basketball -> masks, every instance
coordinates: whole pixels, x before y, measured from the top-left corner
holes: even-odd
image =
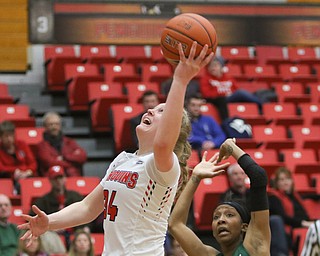
[[[178,45],[179,41],[182,45],[183,50],[186,56],[188,56],[193,42],[196,41],[198,43],[195,56],[199,55],[203,47],[207,44],[209,48],[208,49],[207,54],[208,56],[211,52],[215,53],[217,45],[217,38],[216,31],[212,23],[205,18],[197,14],[191,13],[185,13],[176,16],[168,21],[165,26],[162,33],[161,38],[160,44],[163,56],[169,63],[176,66],[179,62],[180,57],[179,56]]]

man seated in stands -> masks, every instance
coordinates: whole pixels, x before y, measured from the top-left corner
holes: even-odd
[[[186,107],[188,112],[190,116],[192,127],[191,133],[189,139],[188,139],[193,149],[200,150],[207,150],[217,148],[219,148],[221,144],[226,140],[226,136],[221,127],[214,118],[208,115],[202,115],[201,111],[201,107],[205,101],[200,95],[191,95],[186,101]]]
[[[64,168],[61,166],[56,165],[49,168],[48,172],[48,176],[51,186],[51,191],[36,200],[34,204],[48,214],[54,213],[71,204],[82,200],[83,196],[77,192],[71,190],[67,190],[65,184],[67,179]],[[70,234],[73,232],[73,229],[69,229],[62,232],[68,240]],[[30,208],[30,215],[34,215],[34,212]]]
[[[219,112],[222,121],[229,117],[227,103],[232,102],[252,102],[257,104],[260,110],[262,107],[262,101],[256,96],[250,92],[244,90],[237,87],[236,82],[233,78],[225,73],[224,70],[225,61],[222,56],[215,56],[208,65],[206,70],[200,79],[200,91],[203,97],[210,103],[216,106]]]
[[[6,195],[2,194],[0,194],[0,255],[3,256],[9,256],[16,255],[18,247],[19,241],[20,232],[15,224],[9,222],[8,220],[10,216],[12,213],[12,208],[10,200]]]
[[[40,174],[43,176],[47,176],[47,171],[50,166],[59,165],[64,167],[67,176],[82,176],[82,165],[86,162],[87,158],[87,154],[85,150],[79,146],[75,140],[64,135],[62,131],[62,122],[61,118],[59,114],[54,112],[47,112],[43,118],[43,122],[45,130],[43,136],[43,141],[37,145],[37,154],[39,165]]]
[[[9,121],[5,121],[0,124],[0,178],[11,178],[14,180],[14,184],[19,194],[19,185],[18,180],[26,178],[32,176],[37,176],[37,168],[38,166],[35,158],[29,146],[23,141],[15,140],[15,125]]]
[[[160,103],[159,96],[157,93],[151,90],[148,90],[144,92],[142,96],[142,103],[144,110],[143,112],[136,116],[130,119],[130,125],[132,137],[133,141],[135,145],[138,145],[138,140],[137,138],[135,128],[136,130],[137,125],[139,125],[141,121],[142,115],[147,112],[148,109],[152,109]]]

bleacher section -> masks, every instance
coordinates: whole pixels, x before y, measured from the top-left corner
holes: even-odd
[[[261,111],[254,103],[232,103],[228,105],[230,115],[243,117],[252,126],[253,138],[239,140],[240,145],[267,171],[269,178],[273,176],[275,169],[281,166],[288,166],[293,172],[297,190],[304,195],[320,196],[320,64],[320,47],[293,47],[271,46],[240,47],[222,46],[216,52],[226,58],[225,71],[236,80],[238,86],[253,93],[265,89],[273,90],[277,96],[277,101],[264,103]],[[88,121],[85,125],[88,129],[79,136],[79,143],[87,149],[90,163],[90,156],[108,161],[122,150],[131,150],[136,147],[131,140],[130,130],[128,125],[129,119],[142,111],[140,97],[145,90],[152,89],[160,94],[162,82],[172,77],[172,67],[163,59],[158,46],[98,46],[92,45],[80,46],[80,51],[75,50],[75,46],[51,45],[45,47],[44,67],[46,71],[46,93],[52,97],[63,97],[67,111],[65,118],[84,116]],[[30,113],[29,105],[14,102],[13,97],[7,90],[8,85],[0,83],[0,118],[13,120],[18,127],[16,133],[17,138],[25,140],[32,147],[38,142],[43,130],[38,127],[36,120]],[[203,181],[194,198],[195,225],[198,230],[210,230],[211,211],[214,207],[220,194],[227,189],[226,176],[220,176],[218,181],[219,186],[212,186],[210,178]],[[25,212],[30,207],[31,195],[29,190],[27,203],[23,192],[26,188],[22,184],[22,197],[9,193],[15,205],[17,213]],[[203,112],[214,117],[220,123],[217,111],[212,105],[203,105]],[[200,158],[194,151],[189,163],[193,168]],[[82,181],[73,181],[73,185],[85,186],[89,182],[84,176]],[[319,201],[315,206],[310,203],[306,203],[307,210],[320,206]],[[105,146],[109,149],[100,153],[96,152],[101,145]],[[0,189],[4,187],[5,181],[0,179]],[[315,217],[320,218],[320,212],[313,212]],[[108,142],[99,140],[101,134]],[[95,144],[89,138],[98,138]],[[104,163],[103,170],[108,166]],[[165,96],[161,95],[164,101]]]

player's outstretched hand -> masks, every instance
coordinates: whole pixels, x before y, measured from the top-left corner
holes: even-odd
[[[209,152],[205,151],[202,157],[202,158],[201,162],[194,167],[192,175],[195,176],[200,179],[207,178],[211,178],[218,175],[222,174],[225,170],[230,164],[229,162],[218,165],[217,166],[217,161],[219,154],[220,153],[217,153],[208,160],[206,159],[208,153]]]
[[[232,155],[233,151],[233,147],[235,146],[236,140],[235,138],[229,138],[225,140],[220,147],[218,160],[217,161],[218,163],[222,161],[223,160],[227,159]]]
[[[20,238],[23,240],[29,239],[27,246],[30,246],[32,242],[33,238],[35,238],[39,236],[49,230],[49,219],[46,213],[40,210],[37,206],[33,205],[32,208],[33,211],[36,215],[32,217],[32,216],[24,214],[21,215],[22,218],[28,222],[23,224],[22,224],[17,227],[22,230],[27,230],[26,233]]]
[[[186,57],[184,52],[180,43],[179,42],[178,47],[180,58],[180,59],[179,63],[175,69],[174,76],[177,80],[178,79],[184,83],[182,84],[188,84],[191,79],[198,74],[200,70],[208,64],[214,55],[213,51],[212,53],[210,53],[206,58],[206,54],[208,49],[208,45],[205,45],[202,50],[198,56],[195,56],[197,46],[197,42],[195,41],[194,41],[190,50],[189,56],[187,57]]]

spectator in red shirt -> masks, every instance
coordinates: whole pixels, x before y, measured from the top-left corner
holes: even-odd
[[[219,112],[222,121],[229,117],[227,103],[232,102],[253,102],[257,104],[261,110],[262,102],[258,97],[251,93],[245,90],[238,88],[234,79],[228,76],[223,70],[225,63],[224,59],[220,56],[216,56],[209,64],[206,71],[200,79],[200,90],[203,97],[209,102],[215,105]]]
[[[5,178],[13,178],[15,186],[19,193],[19,189],[18,180],[26,178],[37,174],[37,163],[35,158],[31,150],[27,144],[23,141],[15,140],[15,125],[9,121],[5,121],[0,124],[0,177]]]
[[[37,145],[37,155],[39,164],[40,174],[43,176],[47,176],[47,171],[51,166],[58,165],[64,167],[67,176],[82,176],[82,165],[86,162],[87,158],[87,154],[85,150],[79,146],[75,140],[67,137],[63,135],[62,130],[62,121],[60,115],[54,112],[47,112],[43,118],[43,122],[45,129],[43,136],[43,141]]]

